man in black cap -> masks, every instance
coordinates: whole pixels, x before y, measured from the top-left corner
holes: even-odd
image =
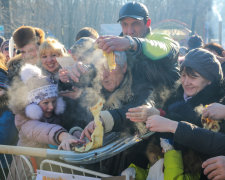
[[[119,109],[110,110],[110,113],[114,122],[112,130],[116,131],[126,126],[122,125],[127,122],[125,113],[127,112],[129,108],[139,106],[146,102],[153,90],[160,94],[165,88],[168,89],[172,88],[175,82],[179,78],[179,74],[177,66],[177,62],[179,47],[178,43],[173,40],[168,36],[160,34],[150,34],[150,26],[151,22],[147,8],[144,4],[136,2],[129,2],[122,7],[120,11],[118,20],[122,27],[122,31],[121,36],[102,36],[97,39],[98,47],[107,52],[116,51],[126,51],[128,59],[128,67],[131,69],[133,82],[132,83],[132,89],[135,99],[134,103],[130,103],[129,105]],[[86,127],[85,132],[89,137],[89,132],[93,132]]]

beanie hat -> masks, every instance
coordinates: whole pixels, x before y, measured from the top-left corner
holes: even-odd
[[[223,73],[219,61],[217,60],[215,55],[206,50],[201,48],[197,48],[190,51],[185,57],[185,59],[181,67],[190,67],[202,76],[208,80],[217,82],[221,81],[223,78]]]
[[[17,47],[17,48],[21,48],[28,44],[32,41],[36,42],[39,45],[43,42],[45,38],[45,34],[43,30],[39,28],[28,26],[22,26],[20,27],[14,31],[13,35],[13,39]]]
[[[4,45],[5,46],[9,46],[9,40],[5,40],[0,47],[1,47],[1,52],[3,52]]]
[[[41,108],[38,104],[43,100],[55,97],[58,97],[58,89],[57,84],[52,84],[49,79],[48,77],[42,75],[41,69],[34,65],[29,64],[25,64],[21,69],[21,78],[28,90],[27,99],[26,98],[27,104],[25,111],[26,116],[32,119],[39,119],[42,117],[43,113]],[[54,113],[59,114],[63,113],[64,109],[64,104],[61,98],[58,98],[56,108]]]
[[[187,44],[188,44],[188,49],[189,51],[196,48],[202,48],[203,46],[203,41],[201,37],[202,36],[194,35],[190,37]]]

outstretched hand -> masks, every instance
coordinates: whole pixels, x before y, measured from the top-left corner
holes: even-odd
[[[208,118],[215,120],[221,120],[225,119],[225,105],[224,105],[217,103],[213,103],[209,105],[205,108],[204,109],[202,115],[203,117]]]
[[[130,45],[130,43],[128,39],[124,37],[116,36],[103,36],[99,37],[96,41],[98,45],[98,48],[102,49],[102,50],[107,52],[108,53],[112,52],[113,51],[125,51],[129,49]]]
[[[216,156],[218,157],[211,158],[202,163],[202,168],[204,168],[204,174],[207,175],[208,179],[217,180],[224,180],[225,178],[225,156]]]
[[[63,132],[62,137],[60,139],[61,142],[59,146],[58,147],[59,150],[62,150],[60,149],[70,151],[71,149],[71,145],[74,145],[83,143],[85,142],[81,140],[76,138],[76,137],[71,135],[68,133]]]
[[[158,110],[155,108],[151,106],[147,105],[142,105],[144,106],[141,106],[133,108],[128,109],[128,112],[126,114],[126,118],[129,119],[134,122],[146,122],[148,117],[154,115],[158,115],[160,114],[159,110]]]
[[[67,83],[68,83],[70,79],[68,78],[71,78],[74,82],[78,83],[79,81],[79,77],[80,79],[81,74],[83,74],[87,72],[87,68],[86,65],[81,62],[77,61],[79,62],[76,62],[72,67],[71,66],[69,70],[67,69],[60,69],[59,72],[59,77],[62,82]]]
[[[94,131],[94,130],[96,127],[95,122],[93,121],[91,121],[84,129],[82,133],[81,132],[80,140],[83,140],[85,136],[91,141],[92,141],[91,136]]]
[[[176,130],[178,125],[178,122],[168,119],[158,115],[154,115],[149,117],[148,118],[146,122],[146,129],[147,127],[150,131],[157,132],[168,132],[175,133]]]

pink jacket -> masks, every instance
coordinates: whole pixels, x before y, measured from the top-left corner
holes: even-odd
[[[59,132],[66,131],[64,128],[59,125],[55,124],[51,124],[46,122],[42,122],[38,120],[32,120],[28,119],[24,116],[20,115],[17,114],[15,117],[15,124],[18,130],[19,134],[19,138],[18,145],[21,146],[37,147],[42,148],[46,148],[48,144],[57,145],[58,145],[56,138],[57,140],[59,133]]]

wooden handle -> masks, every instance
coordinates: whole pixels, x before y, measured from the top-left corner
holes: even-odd
[[[24,147],[18,146],[14,146],[0,145],[0,154],[5,154],[22,155],[30,156],[41,157],[47,157],[47,149],[38,148]]]

